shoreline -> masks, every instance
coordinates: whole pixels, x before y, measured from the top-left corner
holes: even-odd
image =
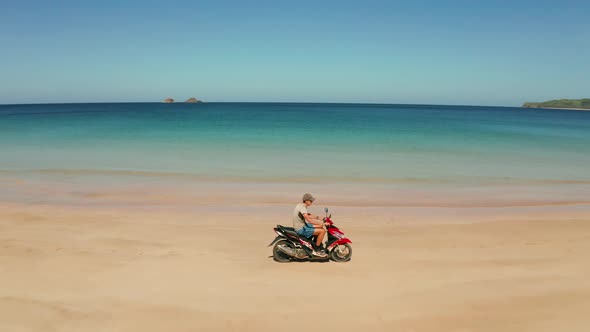
[[[75,173],[76,177],[0,177],[3,188],[0,192],[0,201],[21,202],[41,202],[61,204],[116,206],[140,206],[145,205],[172,206],[180,208],[208,204],[216,205],[223,204],[244,206],[249,204],[262,205],[275,205],[286,204],[298,199],[302,192],[313,192],[320,196],[322,204],[334,206],[379,207],[412,207],[472,208],[487,207],[506,208],[513,207],[590,205],[590,190],[590,182],[579,180],[552,180],[492,181],[475,178],[468,182],[412,181],[385,182],[377,181],[324,181],[286,182],[282,180],[249,180],[228,178],[212,179],[158,176],[118,177],[95,178],[85,173]]]
[[[53,180],[1,178],[0,205],[17,207],[24,211],[41,207],[53,210],[108,211],[111,215],[126,214],[132,211],[142,211],[148,213],[176,215],[180,214],[218,217],[225,215],[248,219],[261,214],[271,213],[283,220],[303,192],[312,192],[318,199],[312,208],[318,215],[325,206],[335,214],[347,221],[353,216],[403,224],[475,223],[502,220],[530,221],[535,220],[581,220],[590,214],[590,183],[560,183],[492,185],[477,184],[468,186],[408,184],[338,183],[259,183],[247,182],[183,181],[150,182],[142,181],[113,183],[64,179]]]
[[[12,182],[16,181],[23,182],[32,177],[49,181],[64,178],[86,179],[103,177],[109,179],[113,182],[115,178],[124,181],[136,182],[142,179],[160,180],[164,182],[175,181],[188,181],[194,183],[223,183],[232,184],[236,183],[251,184],[312,184],[317,183],[342,185],[340,184],[363,185],[421,185],[473,185],[477,186],[500,185],[509,186],[513,185],[590,184],[590,179],[533,178],[498,176],[479,176],[475,175],[427,177],[387,177],[317,176],[295,176],[291,177],[283,176],[215,175],[202,175],[195,173],[176,171],[139,170],[117,169],[51,169],[0,169],[0,182],[5,181]]]

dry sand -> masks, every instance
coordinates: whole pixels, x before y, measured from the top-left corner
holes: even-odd
[[[220,204],[212,207],[208,202],[194,209],[172,209],[163,204],[154,207],[26,202],[0,202],[0,331],[296,331],[300,330],[367,331],[590,331],[590,216],[587,205],[549,206],[544,210],[538,205],[518,210],[494,207],[492,212],[416,207],[412,210],[383,206],[334,208],[336,224],[353,240],[353,260],[347,263],[275,263],[269,256],[272,250],[265,246],[275,237],[272,228],[278,221],[286,221],[293,206],[283,201],[267,205]],[[460,214],[451,222],[453,213]]]

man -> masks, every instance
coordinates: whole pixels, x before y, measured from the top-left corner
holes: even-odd
[[[323,227],[324,221],[318,216],[314,216],[307,211],[307,208],[312,205],[315,199],[311,194],[307,193],[302,196],[302,203],[297,204],[293,212],[293,226],[297,234],[304,237],[309,238],[313,236],[317,236],[316,243],[318,250],[314,250],[313,254],[317,256],[324,257],[327,255],[322,246],[322,242],[326,232]]]

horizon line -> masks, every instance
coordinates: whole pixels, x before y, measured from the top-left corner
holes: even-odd
[[[111,102],[113,101],[93,102],[49,102],[27,103],[12,103],[4,104],[0,103],[0,106],[15,106],[38,105],[52,105],[97,104],[218,104],[222,103],[231,104],[313,104],[332,104],[355,105],[394,105],[417,106],[446,106],[469,107],[493,107],[516,108],[523,108],[523,106],[512,106],[490,105],[449,104],[437,104],[405,103],[366,102],[308,102],[286,101],[211,101],[209,102],[200,100],[202,101],[195,103],[185,102],[183,101],[167,103],[162,101],[119,101]]]

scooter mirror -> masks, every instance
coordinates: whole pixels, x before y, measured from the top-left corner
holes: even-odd
[[[323,210],[327,213],[328,213],[328,209],[327,207]]]

